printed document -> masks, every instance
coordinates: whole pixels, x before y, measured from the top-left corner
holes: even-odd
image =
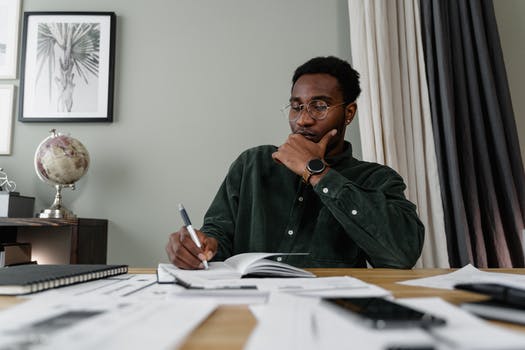
[[[395,301],[447,320],[446,326],[428,329],[416,328],[390,329],[376,329],[368,327],[347,314],[348,311],[329,306],[317,299],[305,298],[279,293],[273,293],[267,305],[255,306],[251,307],[258,322],[246,345],[245,350],[282,349],[318,350],[325,349],[354,349],[383,350],[387,349],[486,350],[504,349],[509,350],[524,350],[525,337],[522,333],[499,327],[477,318],[439,298],[419,298],[399,299]]]
[[[430,277],[415,279],[399,282],[399,284],[415,286],[419,286],[442,289],[454,289],[454,285],[462,283],[496,283],[521,288],[525,288],[525,275],[507,273],[491,272],[482,271],[469,264],[462,268],[453,272],[445,274]]]
[[[179,299],[158,301],[150,300],[146,302],[97,296],[93,298],[79,296],[58,298],[51,296],[32,299],[2,311],[0,315],[0,349],[37,349],[41,350],[68,349],[73,348],[77,350],[132,349],[173,349],[180,345],[187,335],[198,325],[216,308],[216,304],[209,300],[200,299],[196,301]]]
[[[335,297],[368,296],[386,296],[392,294],[388,291],[373,284],[367,283],[356,278],[349,276],[306,278],[242,278],[236,277],[232,279],[227,273],[214,274],[213,263],[210,263],[210,271],[196,270],[182,270],[170,264],[159,264],[159,280],[181,283],[190,288],[180,291],[181,295],[189,294],[194,295],[211,296],[215,293],[222,296],[238,296],[244,294],[249,295],[262,292],[283,292],[307,296],[326,297],[331,296]]]

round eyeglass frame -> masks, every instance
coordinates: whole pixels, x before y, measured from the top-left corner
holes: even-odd
[[[346,102],[338,103],[340,104],[330,105],[325,101],[317,99],[315,99],[305,103],[301,104],[297,107],[301,108],[296,113],[291,107],[291,103],[280,109],[283,114],[289,121],[294,122],[298,120],[302,112],[306,110],[309,117],[317,121],[324,120],[328,115],[329,109],[337,107],[347,104]],[[322,116],[314,116],[310,110],[312,105],[317,102],[321,102],[327,105],[326,110],[324,111]],[[292,116],[292,110],[297,114],[293,117]]]

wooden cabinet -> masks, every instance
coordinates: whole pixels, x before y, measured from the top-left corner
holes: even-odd
[[[107,260],[107,235],[108,221],[104,219],[90,219],[86,218],[66,219],[17,218],[0,218],[0,242],[29,242],[32,246],[32,260],[36,260],[40,264],[105,264]]]

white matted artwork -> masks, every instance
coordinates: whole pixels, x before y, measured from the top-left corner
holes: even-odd
[[[51,121],[70,122],[111,122],[113,109],[114,52],[115,40],[116,15],[112,12],[25,12],[22,41],[19,120],[23,122],[47,122]]]
[[[13,120],[13,112],[14,90],[14,85],[10,84],[4,84],[0,86],[0,155],[9,155],[11,152],[11,135]]]
[[[15,79],[16,77],[17,58],[18,46],[18,34],[20,11],[20,0],[0,0],[0,79]]]

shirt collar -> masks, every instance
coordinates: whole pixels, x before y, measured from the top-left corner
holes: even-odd
[[[332,167],[343,161],[348,160],[346,161],[351,160],[353,159],[352,152],[352,146],[350,142],[346,141],[344,141],[344,148],[342,152],[333,156],[325,158],[325,162],[329,165],[328,166]]]

